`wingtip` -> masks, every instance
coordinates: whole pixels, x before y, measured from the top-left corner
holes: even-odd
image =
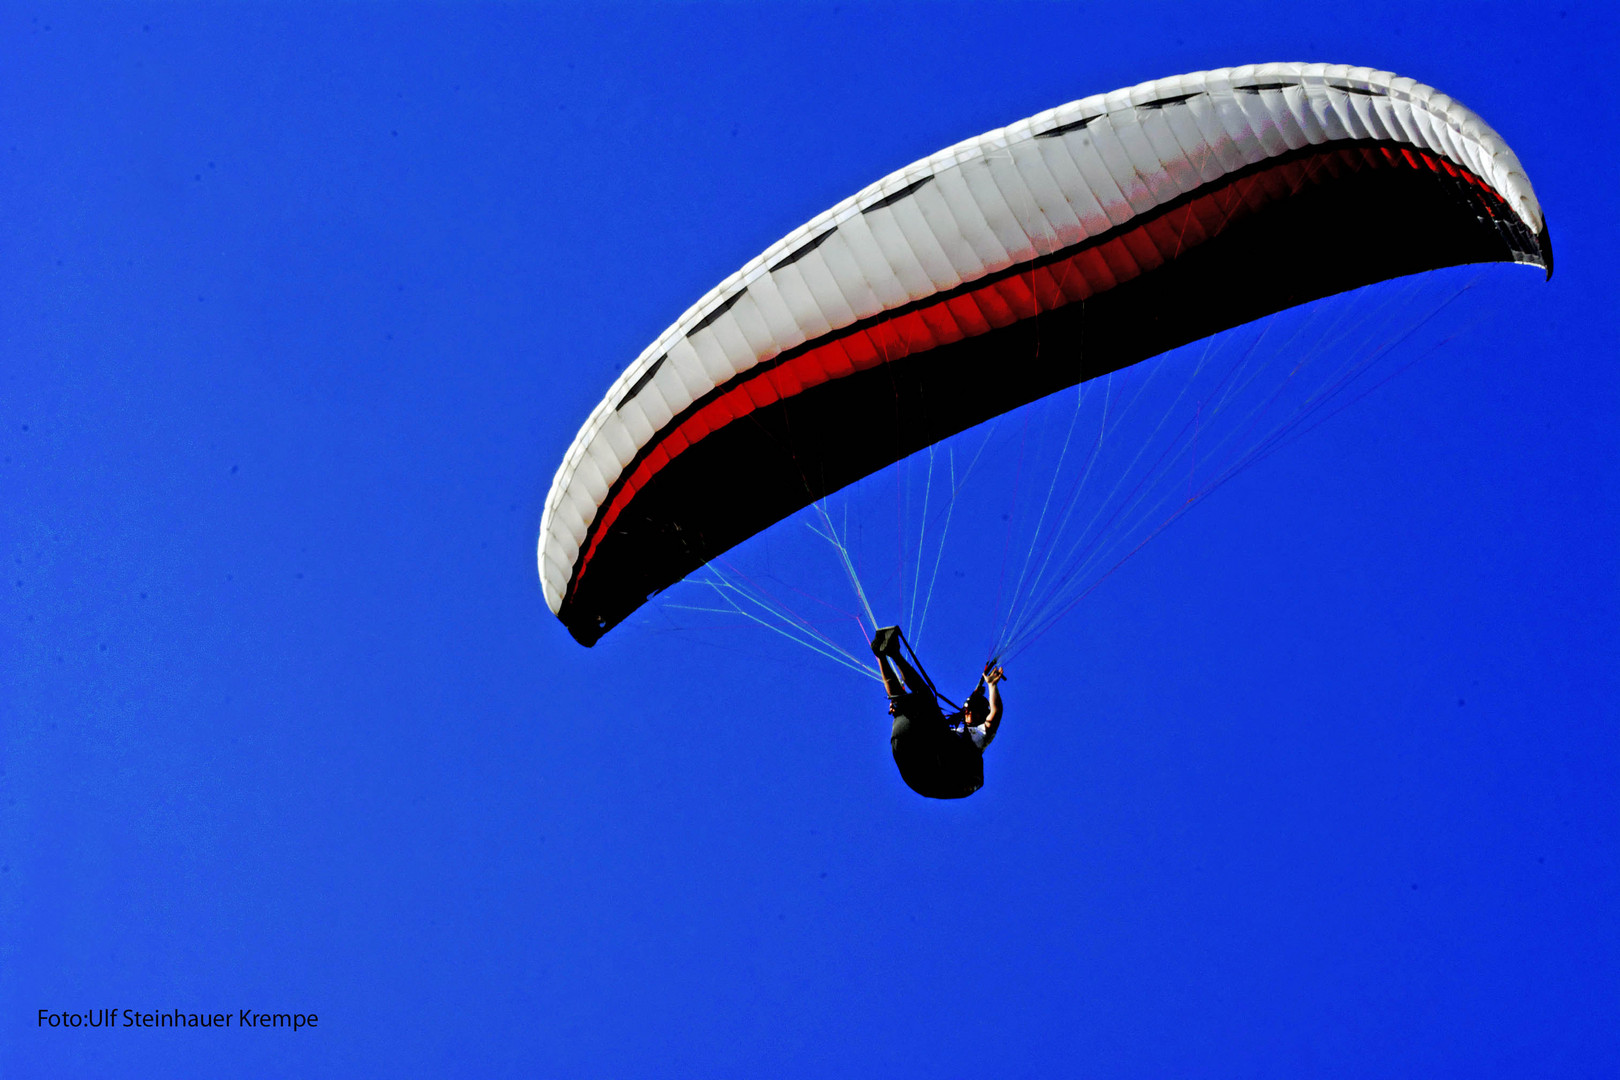
[[[566,618],[563,614],[559,614],[559,619],[577,643],[587,648],[593,647],[612,627],[604,621],[581,619],[572,613],[568,613]]]

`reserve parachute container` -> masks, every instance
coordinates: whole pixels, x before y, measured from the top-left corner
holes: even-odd
[[[1474,113],[1433,88],[1389,73],[1344,65],[1275,63],[1180,75],[1076,101],[948,148],[883,178],[781,239],[694,304],[624,371],[578,433],[555,475],[540,525],[538,567],[547,604],[579,642],[589,646],[655,594],[776,521],[922,448],[1033,400],[1271,313],[1383,280],[1465,263],[1515,262],[1553,269],[1548,231],[1533,189],[1512,149]]]

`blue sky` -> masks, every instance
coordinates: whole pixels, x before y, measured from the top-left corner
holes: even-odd
[[[1617,374],[1616,21],[1590,5],[1222,5],[479,7],[475,6],[0,6],[0,555],[0,1070],[8,1076],[994,1076],[1603,1075],[1620,1067],[1620,846],[1617,842]],[[944,145],[1081,96],[1180,71],[1281,58],[1371,64],[1430,82],[1480,112],[1517,150],[1549,215],[1558,272],[1503,281],[1474,329],[1195,509],[1019,660],[984,791],[957,805],[918,800],[895,776],[875,688],[754,636],[723,646],[629,626],[583,651],[544,608],[533,545],[555,462],[616,374],[687,305],[764,246],[866,183]],[[287,1033],[39,1029],[35,1012],[102,1008],[315,1012],[318,1029]]]

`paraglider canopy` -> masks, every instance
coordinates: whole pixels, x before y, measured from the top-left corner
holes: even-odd
[[[1510,261],[1553,268],[1543,213],[1514,153],[1479,117],[1434,89],[1388,73],[1350,66],[1288,63],[1240,67],[1172,77],[1080,100],[954,146],[886,177],[786,236],[694,305],[623,373],[577,435],[556,475],[542,521],[538,560],[547,603],[576,639],[589,646],[654,594],[785,516],[926,446],[1028,402],[1261,316],[1374,282],[1462,263]]]

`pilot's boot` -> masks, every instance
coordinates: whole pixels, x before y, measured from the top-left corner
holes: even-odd
[[[870,645],[874,655],[899,659],[900,629],[897,625],[877,629]]]

